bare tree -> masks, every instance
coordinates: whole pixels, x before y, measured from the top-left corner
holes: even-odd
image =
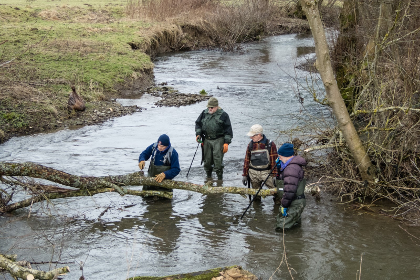
[[[331,63],[331,59],[325,33],[319,12],[317,2],[316,0],[300,0],[300,2],[309,22],[314,39],[317,59],[316,60],[316,66],[321,76],[325,88],[329,106],[331,107],[338,123],[338,126],[342,133],[351,152],[363,180],[374,184],[376,175],[373,168],[370,159],[356,130],[348,112],[345,104],[338,87]]]

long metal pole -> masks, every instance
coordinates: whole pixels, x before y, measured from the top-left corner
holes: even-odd
[[[192,160],[186,176],[187,178],[189,174],[189,172],[190,170],[196,154],[199,146],[200,144],[199,142],[198,144]]]

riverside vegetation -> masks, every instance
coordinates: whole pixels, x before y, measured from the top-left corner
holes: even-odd
[[[308,24],[301,20],[287,17],[294,10],[284,1],[272,2],[259,0],[229,1],[191,0],[169,1],[132,1],[118,0],[114,1],[94,0],[87,3],[76,0],[55,2],[43,0],[4,0],[0,5],[1,34],[0,39],[0,135],[0,144],[11,137],[79,125],[93,124],[115,116],[119,116],[141,110],[135,107],[124,107],[115,102],[115,98],[128,96],[140,97],[145,91],[160,95],[176,90],[153,86],[153,58],[156,54],[173,51],[215,47],[231,50],[240,42],[259,39],[263,35],[308,31]],[[76,113],[67,111],[67,100],[71,90],[72,85],[86,102],[86,111]],[[195,93],[194,100],[180,102],[175,96],[169,105],[179,106],[206,99],[202,95]],[[162,102],[157,106],[168,105],[168,102]]]

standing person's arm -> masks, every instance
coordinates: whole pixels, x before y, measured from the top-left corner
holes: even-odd
[[[204,118],[204,114],[205,110],[203,110],[201,114],[199,116],[195,122],[195,132],[197,137],[198,135],[202,137],[203,136],[202,125],[202,119]]]
[[[283,172],[284,176],[283,175],[284,185],[284,191],[283,196],[281,202],[282,207],[287,208],[288,208],[294,199],[295,199],[299,181],[299,175],[302,171],[302,167],[297,164],[289,164],[284,170]]]
[[[230,144],[233,137],[233,133],[231,124],[229,116],[226,112],[223,112],[222,117],[221,115],[221,120],[223,120],[223,124],[224,142],[226,144]]]
[[[153,151],[153,145],[155,144],[153,144],[149,146],[140,154],[139,158],[139,162],[138,165],[141,171],[145,166],[145,161],[147,161],[150,157]]]
[[[147,161],[150,157],[152,155],[153,147],[154,144],[152,144],[146,148],[140,155],[139,158],[139,162],[142,161]]]
[[[244,161],[243,173],[242,176],[248,176],[249,172],[250,158],[251,154],[250,150],[247,145],[246,153]]]
[[[274,142],[271,142],[270,157],[270,168],[272,168],[276,165],[276,161],[278,157],[277,150],[276,146]],[[272,176],[275,177],[276,177],[277,173],[277,168],[275,168],[272,172]]]

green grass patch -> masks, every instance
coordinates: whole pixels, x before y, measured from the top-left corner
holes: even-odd
[[[117,89],[131,84],[145,73],[149,73],[153,66],[151,59],[141,48],[148,39],[147,29],[153,24],[139,19],[132,19],[126,16],[126,0],[106,1],[93,0],[88,3],[76,0],[61,2],[38,0],[31,1],[15,0],[3,0],[0,4],[0,77],[0,127],[7,133],[19,133],[27,131],[41,131],[55,126],[56,123],[68,119],[67,102],[72,86],[76,87],[77,91],[87,103],[85,107],[90,108],[89,102],[104,100]],[[138,49],[133,49],[131,45],[136,45]]]
[[[111,91],[115,86],[137,76],[145,69],[151,69],[153,65],[149,56],[140,50],[133,50],[129,44],[134,41],[139,45],[145,40],[138,31],[147,27],[148,23],[123,18],[124,6],[113,6],[106,9],[93,7],[89,5],[80,7],[67,5],[54,7],[47,6],[40,8],[37,1],[31,2],[31,6],[21,5],[17,4],[0,5],[0,22],[2,26],[0,33],[0,64],[13,60],[7,67],[0,67],[2,79],[11,82],[23,82],[40,83],[53,80],[66,81],[66,89],[69,89],[70,84],[81,84],[87,89],[92,83],[106,91]]]
[[[15,128],[21,128],[27,126],[28,123],[27,122],[25,115],[14,112],[8,112],[6,113],[0,113],[3,121],[8,123]]]

